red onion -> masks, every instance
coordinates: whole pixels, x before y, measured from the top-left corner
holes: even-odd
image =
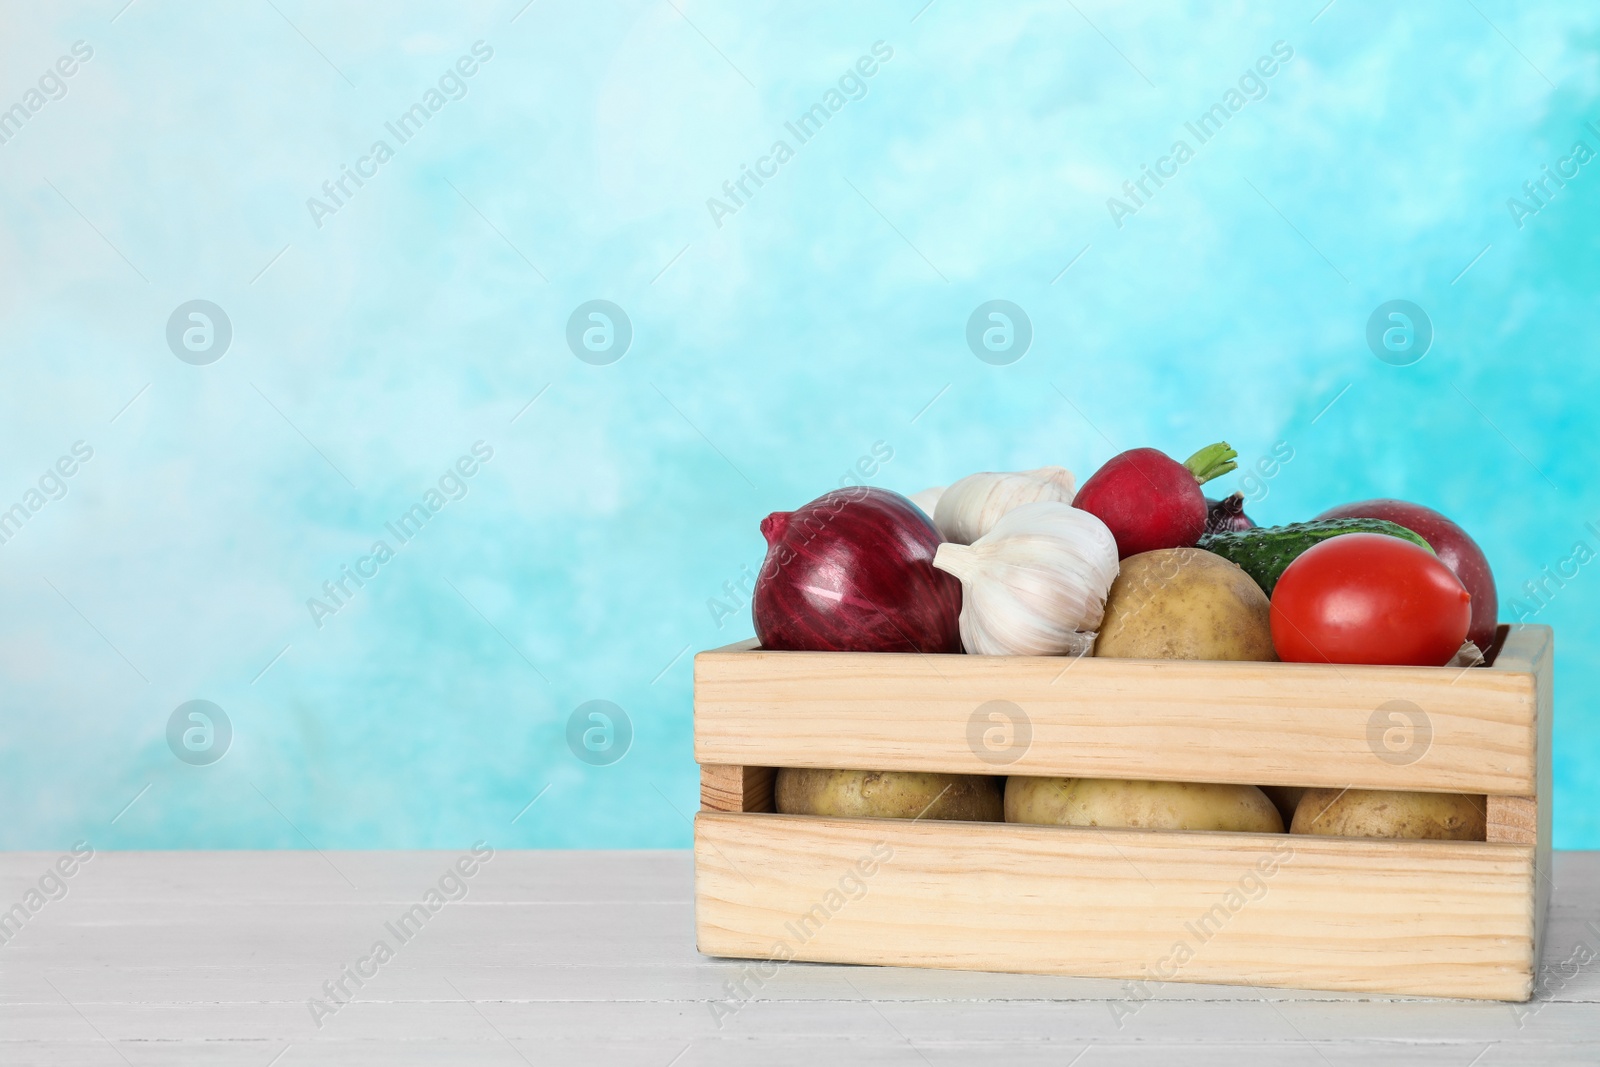
[[[1240,531],[1255,528],[1257,524],[1244,513],[1244,497],[1242,492],[1236,492],[1221,500],[1206,498],[1208,512],[1205,533]]]
[[[774,512],[760,524],[769,548],[754,590],[753,613],[757,637],[765,649],[827,651],[960,653],[961,582],[931,565],[940,537],[928,517],[902,495],[874,487],[853,487],[833,491],[792,512]]]

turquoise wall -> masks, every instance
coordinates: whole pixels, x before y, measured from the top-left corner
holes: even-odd
[[[1084,476],[1117,449],[1151,444],[1179,456],[1224,437],[1249,461],[1287,447],[1294,458],[1251,486],[1258,521],[1289,522],[1350,498],[1397,495],[1442,508],[1476,535],[1492,559],[1507,611],[1558,630],[1557,844],[1600,848],[1597,724],[1600,493],[1594,488],[1600,212],[1600,9],[1570,4],[1109,5],[930,3],[800,5],[483,3],[357,11],[292,0],[237,6],[116,2],[9,8],[0,40],[0,443],[0,509],[21,505],[0,548],[0,847],[199,847],[685,847],[696,796],[690,717],[691,654],[750,634],[745,583],[762,558],[759,518],[814,497],[851,474],[908,493],[977,470],[1064,464]],[[968,345],[968,317],[991,299],[1018,305],[1032,333],[1025,353],[980,359]],[[1428,350],[1380,359],[1367,343],[1367,320],[1388,300],[1412,301],[1432,326]]]

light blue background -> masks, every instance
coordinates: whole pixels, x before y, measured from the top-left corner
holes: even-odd
[[[8,5],[0,37],[0,107],[10,107],[80,38],[95,54],[0,152],[0,508],[11,505],[80,438],[95,455],[0,551],[0,847],[227,847],[686,846],[697,789],[691,750],[691,654],[750,634],[747,608],[718,626],[707,603],[762,559],[759,519],[828,490],[878,441],[894,451],[872,482],[909,492],[977,470],[1064,464],[1083,477],[1115,450],[1149,443],[1179,456],[1224,437],[1252,460],[1284,441],[1295,453],[1251,511],[1263,522],[1293,521],[1350,498],[1392,494],[1439,506],[1479,537],[1507,601],[1582,540],[1600,551],[1595,335],[1600,163],[1593,163],[1519,229],[1506,202],[1579,139],[1600,150],[1600,8],[1469,2],[1189,6],[932,3],[789,5],[760,13],[733,2],[390,4],[359,11],[295,0],[217,5],[109,0],[73,8]],[[1600,564],[1588,564],[1536,616],[1558,629],[1557,845],[1600,848],[1595,691]],[[395,559],[319,630],[307,602],[480,439],[495,456]],[[1139,213],[1115,226],[1105,204],[1280,39],[1295,56]],[[717,225],[705,204],[880,39],[894,56],[743,208]],[[480,39],[494,57],[320,229],[305,204]],[[967,314],[992,297],[1025,307],[1036,333],[1030,352],[1010,367],[980,363],[963,342]],[[1391,297],[1417,301],[1438,335],[1420,364],[1390,367],[1364,345],[1367,315]],[[171,710],[197,697],[224,707],[236,733],[226,758],[206,768],[179,763],[164,739]],[[621,763],[591,768],[565,745],[566,716],[591,698],[625,707],[636,736]],[[621,362],[593,367],[565,347],[567,315],[595,297],[623,306],[636,334]],[[225,308],[235,339],[219,363],[192,367],[166,348],[167,316],[196,297]]]

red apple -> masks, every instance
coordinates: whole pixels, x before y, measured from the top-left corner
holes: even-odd
[[[1318,519],[1361,517],[1391,521],[1415,532],[1428,542],[1439,558],[1456,576],[1471,596],[1471,621],[1467,637],[1486,652],[1495,638],[1498,604],[1494,580],[1488,560],[1479,546],[1458,524],[1439,512],[1421,505],[1394,499],[1381,498],[1350,503],[1329,509],[1318,515]]]

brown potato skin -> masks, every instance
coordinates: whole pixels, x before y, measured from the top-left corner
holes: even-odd
[[[1277,660],[1271,638],[1268,597],[1240,567],[1213,553],[1193,547],[1142,552],[1121,561],[1119,573],[1109,592],[1093,655],[1111,658],[1257,661]]]
[[[1285,825],[1275,806],[1258,787],[1243,785],[1014,776],[1007,780],[1005,795],[1005,821],[1041,825],[1086,826],[1172,830],[1216,830],[1242,832],[1282,833]]]
[[[1299,802],[1307,790],[1307,787],[1285,786],[1260,786],[1260,788],[1276,806],[1286,826],[1290,825]]]
[[[854,818],[888,818],[995,822],[1002,821],[1003,811],[1000,778],[940,773],[779,768],[775,780],[775,806],[778,813]]]
[[[1291,834],[1398,839],[1480,841],[1486,840],[1486,799],[1480,795],[1468,795],[1372,790],[1307,789],[1291,822]]]

